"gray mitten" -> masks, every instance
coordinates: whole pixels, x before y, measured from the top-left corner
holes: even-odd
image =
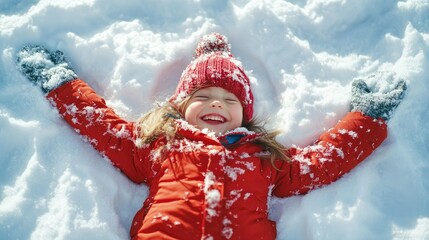
[[[66,60],[62,52],[58,51],[51,53],[46,49],[37,45],[28,45],[21,49],[17,54],[17,58],[16,62],[19,71],[25,75],[30,81],[41,88],[45,94],[67,82],[79,78]]]
[[[351,111],[357,111],[361,112],[366,115],[377,119],[380,117],[387,121],[390,119],[392,114],[403,98],[407,87],[405,81],[402,80],[398,82],[394,89],[389,92],[385,93],[377,92],[372,91],[367,85],[366,82],[360,79],[358,79],[353,81],[352,86]]]

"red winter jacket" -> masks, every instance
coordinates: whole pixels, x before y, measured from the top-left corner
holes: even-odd
[[[159,146],[167,144],[162,137],[150,144],[138,147],[136,141],[135,123],[122,120],[83,80],[74,80],[50,92],[48,96],[64,118],[77,132],[86,137],[95,148],[110,159],[112,163],[135,183],[145,183],[149,186],[150,192],[143,206],[134,217],[130,232],[131,239],[275,239],[276,235],[275,223],[268,219],[268,209],[267,202],[270,195],[284,197],[305,193],[312,189],[332,182],[349,171],[374,151],[387,136],[386,124],[380,120],[376,120],[356,112],[347,114],[334,128],[321,135],[314,145],[303,148],[294,148],[289,150],[292,162],[276,161],[275,166],[280,170],[275,170],[268,159],[260,159],[262,149],[251,141],[259,136],[245,131],[240,132],[241,139],[237,143],[225,147],[218,138],[200,131],[181,120],[176,120],[179,126],[178,137],[170,144],[168,153],[162,160],[155,150]]]

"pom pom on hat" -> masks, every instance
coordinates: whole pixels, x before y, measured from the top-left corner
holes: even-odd
[[[214,52],[222,52],[226,53],[231,56],[232,56],[229,44],[227,42],[227,38],[224,36],[218,33],[213,33],[203,36],[203,37],[198,44],[196,49],[195,52],[195,56],[196,58],[202,55],[207,54]]]
[[[254,110],[253,107],[253,95],[250,86],[250,82],[240,62],[233,57],[226,37],[218,33],[212,33],[202,37],[195,51],[195,58],[186,68],[183,72],[178,85],[174,94],[170,99],[170,102],[177,104],[196,91],[202,88],[209,87],[220,87],[234,94],[241,102],[243,109],[243,122],[247,123],[252,119]]]

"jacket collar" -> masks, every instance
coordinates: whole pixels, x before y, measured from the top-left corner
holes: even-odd
[[[212,132],[207,129],[201,130],[190,124],[186,121],[182,119],[175,119],[175,121],[178,126],[178,134],[186,138],[198,141],[201,141],[217,145],[222,145],[228,148],[241,145],[241,144],[253,141],[260,137],[263,134],[250,131],[244,127],[240,127],[233,130],[227,132],[219,136]]]

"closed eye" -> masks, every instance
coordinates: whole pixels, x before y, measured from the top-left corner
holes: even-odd
[[[227,102],[230,103],[238,103],[238,100],[230,98],[224,100]]]
[[[208,96],[202,95],[198,95],[194,96],[194,99],[199,100],[207,100],[210,98]]]

